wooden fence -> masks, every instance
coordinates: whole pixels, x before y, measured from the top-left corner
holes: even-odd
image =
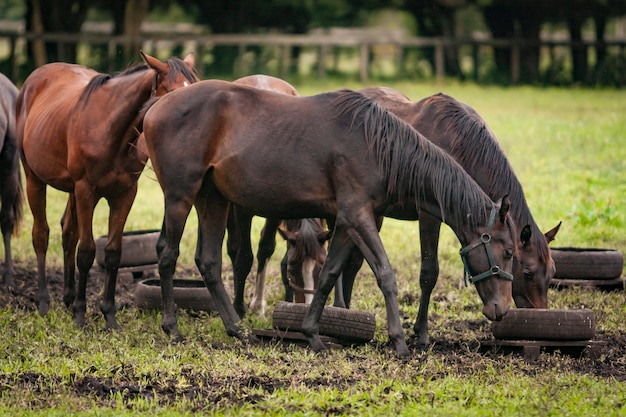
[[[484,48],[510,48],[510,81],[516,84],[520,78],[520,52],[522,48],[529,47],[547,48],[550,57],[555,48],[577,46],[592,50],[601,44],[595,41],[585,41],[574,43],[566,39],[549,39],[536,42],[520,39],[505,39],[479,38],[457,39],[396,36],[391,32],[356,32],[353,36],[348,33],[324,33],[307,35],[243,34],[216,34],[208,35],[188,34],[145,34],[138,37],[113,36],[100,33],[82,33],[78,34],[52,33],[37,34],[33,33],[18,33],[13,30],[0,30],[0,40],[8,40],[9,47],[8,58],[14,80],[17,75],[18,56],[25,53],[25,41],[42,41],[63,44],[107,45],[109,57],[116,55],[118,46],[130,43],[143,45],[148,54],[162,44],[167,44],[172,50],[175,46],[190,48],[201,54],[218,45],[237,46],[240,64],[236,76],[246,75],[243,56],[250,47],[272,47],[279,52],[279,76],[287,78],[290,65],[291,49],[295,47],[314,48],[317,52],[317,77],[325,77],[327,58],[334,48],[353,48],[359,56],[358,70],[361,81],[367,82],[371,69],[371,52],[381,46],[391,46],[397,61],[401,66],[404,56],[404,51],[411,49],[431,49],[434,53],[433,74],[438,79],[444,78],[445,70],[444,49],[451,47],[459,49],[470,50],[469,57],[472,61],[472,76],[477,80],[481,56],[480,51]],[[602,45],[614,48],[622,65],[625,61],[626,39],[610,39]]]

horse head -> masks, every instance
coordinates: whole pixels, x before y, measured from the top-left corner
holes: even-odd
[[[318,285],[320,272],[326,258],[325,242],[330,238],[331,232],[324,229],[319,219],[302,219],[300,227],[278,227],[278,233],[288,242],[287,256],[287,276],[289,284],[293,289],[296,302],[306,302],[310,303],[315,289]],[[284,223],[289,226],[289,221]],[[310,224],[304,226],[305,222]]]
[[[140,50],[141,57],[148,67],[154,70],[155,74],[153,80],[151,94],[152,97],[159,97],[169,92],[178,88],[187,86],[198,81],[198,77],[194,73],[195,57],[192,52],[188,53],[183,60],[175,57],[171,58],[164,62],[156,58],[146,54]]]
[[[510,208],[510,200],[506,196],[496,202],[493,206],[486,226],[479,229],[480,237],[461,249],[460,253],[465,266],[465,273],[469,278],[470,282],[474,283],[484,305],[482,312],[489,319],[493,321],[500,321],[508,311],[512,300],[513,264],[513,258],[517,252],[515,226],[508,213]]]
[[[515,258],[513,273],[515,277],[513,284],[513,298],[518,308],[548,308],[547,291],[550,281],[555,275],[556,269],[549,250],[548,245],[555,237],[561,226],[560,222],[557,226],[544,234],[535,232],[538,236],[533,236],[533,228],[529,225],[524,226],[520,234],[519,256]]]

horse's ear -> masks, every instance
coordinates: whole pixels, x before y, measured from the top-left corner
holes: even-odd
[[[289,243],[293,245],[296,243],[296,238],[297,238],[296,234],[287,230],[285,230],[279,227],[277,230],[280,235]]]
[[[530,225],[526,224],[523,228],[521,232],[520,237],[523,247],[527,247],[530,243],[531,233],[532,235]]]
[[[550,242],[554,240],[556,235],[559,230],[562,223],[563,222],[559,222],[559,224],[549,231],[544,234],[548,242]]]
[[[510,209],[510,205],[511,203],[508,194],[503,197],[497,202],[497,205],[499,205],[499,218],[501,223],[504,224],[506,220],[506,217]]]
[[[195,65],[195,56],[194,52],[190,51],[191,52],[188,52],[183,60],[183,62],[187,65],[189,69],[193,70],[193,69]]]
[[[163,73],[167,72],[168,68],[167,65],[156,58],[146,54],[142,51],[140,51],[140,54],[147,66],[153,69],[159,73]]]
[[[331,238],[333,232],[326,230],[325,231],[319,232],[317,235],[318,241],[319,241],[321,245]]]

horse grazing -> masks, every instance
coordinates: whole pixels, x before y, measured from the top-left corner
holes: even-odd
[[[368,87],[359,91],[408,123],[455,159],[492,199],[507,193],[512,202],[511,215],[520,233],[518,239],[518,255],[513,258],[513,297],[517,308],[548,308],[547,294],[550,281],[555,272],[548,245],[559,230],[560,224],[544,234],[539,230],[529,209],[522,187],[491,129],[473,108],[445,94],[435,94],[414,103],[403,94],[393,89],[381,87]],[[422,262],[420,276],[421,294],[420,307],[414,329],[420,344],[428,344],[428,308],[431,294],[437,281],[439,270],[437,256],[441,220],[420,209],[419,218]],[[349,290],[355,271],[344,275],[344,297],[348,306],[350,301]]]
[[[307,218],[303,219],[288,219],[283,221],[284,228],[279,228],[278,232],[288,243],[288,248],[281,266],[286,295],[286,301],[294,301],[298,303],[311,303],[315,289],[319,284],[319,275],[326,258],[325,242],[330,238],[331,232],[326,229],[321,219],[317,218]]]
[[[494,203],[454,160],[401,120],[359,93],[347,90],[306,97],[287,96],[212,79],[167,94],[149,109],[144,120],[144,133],[155,173],[164,193],[165,209],[159,263],[163,304],[162,329],[176,339],[183,338],[177,325],[173,295],[173,279],[183,229],[191,208],[195,206],[202,235],[198,267],[216,304],[228,334],[243,338],[238,316],[221,280],[222,248],[230,202],[267,218],[334,218],[334,228],[326,260],[320,274],[320,282],[303,323],[303,332],[314,352],[326,349],[319,336],[319,322],[325,303],[350,252],[357,246],[372,269],[385,299],[389,338],[400,357],[409,353],[400,319],[395,276],[378,233],[376,218],[383,215],[401,219],[415,219],[420,208],[450,224],[465,249],[463,258],[484,304],[483,312],[490,320],[500,320],[510,308],[512,258],[516,250],[515,227],[508,215],[509,201],[506,197]]]
[[[268,262],[276,248],[276,234],[278,230],[288,243],[287,251],[281,263],[281,271],[286,301],[293,301],[296,288],[296,301],[304,302],[303,292],[311,294],[318,279],[319,269],[310,267],[325,259],[325,243],[329,236],[319,219],[307,219],[303,221],[290,221],[284,223],[285,230],[279,229],[282,219],[266,219],[259,241],[257,253],[257,269],[255,283],[255,291],[249,307],[261,315],[265,315],[265,284]],[[250,236],[253,213],[243,207],[233,206],[229,214],[228,229],[227,250],[232,261],[235,287],[234,306],[239,316],[244,317],[246,309],[244,302],[245,283],[252,266],[253,258]],[[297,90],[290,84],[282,79],[266,75],[258,74],[238,78],[234,83],[292,96],[299,96]]]
[[[0,226],[2,234],[5,253],[5,267],[3,273],[3,281],[9,287],[14,286],[14,269],[11,248],[11,236],[18,233],[23,211],[23,192],[19,160],[19,155],[17,150],[15,126],[15,104],[18,93],[18,89],[7,77],[0,73],[0,197],[1,204],[0,213]]]
[[[50,301],[45,270],[45,260],[49,236],[49,228],[46,216],[46,189],[48,185],[70,194],[62,221],[62,238],[64,254],[64,301],[67,306],[71,305],[75,324],[84,327],[86,308],[85,294],[89,270],[93,263],[96,251],[92,227],[94,209],[101,198],[106,199],[110,208],[108,238],[105,253],[106,280],[101,307],[108,329],[117,327],[114,298],[117,273],[120,261],[123,229],[137,191],[137,182],[146,162],[146,156],[136,148],[140,110],[148,100],[197,81],[193,70],[194,58],[191,53],[184,59],[172,58],[164,62],[141,52],[144,63],[112,75],[102,74],[79,65],[63,63],[49,63],[33,71],[25,81],[17,100],[17,140],[27,180],[27,194],[34,221],[32,234],[38,269],[38,308],[41,315],[47,314]],[[74,282],[76,264],[79,272],[77,287]]]

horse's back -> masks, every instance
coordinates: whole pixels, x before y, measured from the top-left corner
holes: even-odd
[[[68,124],[74,107],[86,85],[99,72],[74,64],[55,62],[39,67],[28,76],[19,92],[16,105],[16,121],[18,146],[21,150],[24,166],[35,171],[40,179],[64,191],[69,191],[73,188],[67,170],[67,160],[68,156],[67,143]],[[40,150],[46,149],[45,156]]]
[[[0,135],[3,139],[2,143],[0,143],[0,152],[3,148],[3,144],[8,138],[13,141],[15,141],[15,104],[19,90],[4,74],[0,73],[0,107],[2,111],[0,111]],[[16,146],[14,142],[12,146]]]
[[[367,143],[350,139],[352,135],[363,135],[351,129],[352,119],[347,115],[344,121],[331,104],[338,95],[330,93],[306,97],[295,97],[266,91],[217,80],[208,80],[168,93],[147,112],[144,122],[144,130],[154,168],[160,181],[169,182],[163,187],[177,191],[177,178],[186,178],[190,172],[210,172],[212,181],[227,199],[237,204],[255,201],[251,208],[255,214],[276,218],[321,217],[334,211],[334,195],[332,171],[338,165],[367,163]],[[286,208],[293,207],[319,206],[321,201],[331,202],[324,210],[295,212]],[[274,207],[274,201],[283,201],[283,207]],[[260,180],[264,184],[262,192],[257,185]]]
[[[232,82],[241,85],[246,85],[260,89],[277,92],[278,93],[294,96],[299,96],[297,90],[288,82],[279,78],[262,74],[256,74],[243,77]]]

